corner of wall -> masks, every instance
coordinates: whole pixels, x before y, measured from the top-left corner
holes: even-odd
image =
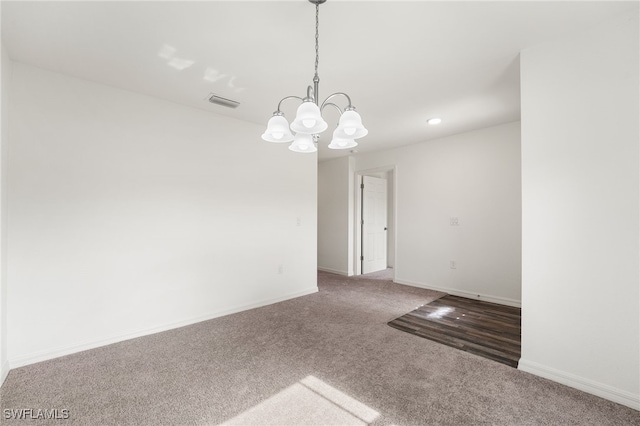
[[[354,185],[355,179],[355,158],[349,155],[348,160],[348,182],[347,205],[347,276],[351,276],[355,275],[355,269],[354,265],[355,259],[354,249],[355,231],[354,217],[355,203],[354,195],[355,193]]]
[[[317,270],[324,272],[335,274],[343,276],[352,276],[353,274],[345,270],[339,270],[331,268],[324,267],[322,266],[318,266]]]
[[[7,359],[7,302],[6,245],[7,200],[6,181],[6,171],[8,136],[8,122],[9,84],[11,76],[11,62],[4,46],[0,41],[0,78],[1,82],[0,91],[0,96],[1,100],[0,107],[1,116],[0,135],[0,387],[9,373],[9,363]]]
[[[350,190],[349,183],[351,179],[352,160],[346,156],[319,163],[318,172],[318,266],[319,270],[347,276],[352,269],[352,261],[348,249],[351,236],[351,226],[349,221],[350,199]]]

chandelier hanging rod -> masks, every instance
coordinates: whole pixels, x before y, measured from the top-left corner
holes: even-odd
[[[338,110],[340,117],[332,138],[329,148],[334,149],[345,149],[357,146],[355,140],[364,136],[369,132],[362,124],[360,116],[355,110],[350,98],[345,92],[337,92],[330,95],[320,104],[319,97],[319,77],[318,73],[319,59],[319,5],[325,3],[327,0],[307,0],[316,7],[315,20],[315,56],[313,86],[308,85],[305,99],[297,96],[287,96],[281,99],[268,124],[267,129],[261,138],[270,142],[292,142],[289,149],[296,152],[312,153],[317,151],[316,144],[319,138],[319,134],[327,129],[328,125],[321,116],[325,108],[330,105]],[[282,103],[290,99],[296,99],[302,103],[298,108],[295,119],[290,125],[281,110]],[[329,101],[338,96],[344,96],[349,104],[343,109],[334,103]]]

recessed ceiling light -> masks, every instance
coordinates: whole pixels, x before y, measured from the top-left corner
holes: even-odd
[[[426,121],[430,125],[436,125],[441,123],[442,121],[442,119],[437,117],[433,118],[432,118]]]

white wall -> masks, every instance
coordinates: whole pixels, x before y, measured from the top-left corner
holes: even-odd
[[[7,267],[6,228],[7,220],[6,183],[8,134],[9,106],[9,92],[11,76],[11,62],[8,57],[4,46],[0,44],[1,86],[0,90],[1,98],[1,122],[0,126],[1,130],[0,149],[0,387],[9,371],[9,366],[7,354]]]
[[[357,155],[355,172],[395,165],[396,229],[395,282],[442,290],[454,294],[518,306],[521,298],[521,258],[520,123],[516,122],[391,150]],[[450,226],[450,217],[459,217],[459,226]],[[457,261],[457,270],[450,269],[450,260]]]
[[[318,168],[318,269],[342,275],[353,275],[352,257],[349,251],[350,243],[352,239],[351,220],[349,214],[350,203],[353,190],[353,176],[351,172],[353,159],[349,157],[342,157],[319,163]]]
[[[640,339],[639,212],[640,170],[638,12],[568,39],[528,49],[521,54],[523,211],[523,278],[522,369],[640,409]]]
[[[316,291],[317,156],[298,155],[281,146],[261,141],[263,127],[27,66],[14,62],[11,107],[9,182],[8,275],[9,325],[8,352],[11,368],[51,357],[228,313]]]

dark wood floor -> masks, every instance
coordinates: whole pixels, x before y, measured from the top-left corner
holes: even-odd
[[[499,362],[513,367],[517,367],[521,352],[521,309],[472,299],[448,295],[423,306],[388,323],[391,327]]]

